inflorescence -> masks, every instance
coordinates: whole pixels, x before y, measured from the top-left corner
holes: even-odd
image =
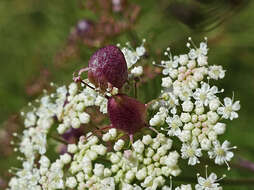
[[[23,155],[17,158],[22,162],[22,169],[13,168],[9,171],[14,174],[9,183],[9,189],[14,190],[70,189],[85,190],[113,190],[117,189],[128,190],[173,190],[172,178],[181,174],[181,167],[178,162],[181,158],[186,159],[188,164],[192,166],[201,162],[200,158],[205,154],[218,165],[226,164],[229,169],[229,163],[235,154],[231,151],[237,147],[231,147],[227,140],[221,143],[217,137],[225,133],[226,125],[224,121],[228,119],[232,120],[238,118],[237,112],[240,108],[239,101],[226,97],[222,102],[217,95],[224,92],[216,86],[210,85],[208,81],[223,79],[226,71],[220,66],[214,65],[208,66],[208,55],[207,40],[200,43],[200,47],[196,47],[190,37],[187,46],[190,52],[177,56],[173,56],[169,47],[165,52],[167,59],[153,65],[161,67],[163,76],[161,85],[162,89],[160,96],[156,99],[151,101],[154,115],[147,119],[147,124],[155,131],[134,137],[133,142],[124,139],[121,129],[112,127],[106,132],[101,131],[101,137],[95,134],[96,129],[85,131],[80,129],[93,125],[92,116],[88,108],[96,108],[103,114],[108,114],[108,97],[117,97],[119,89],[110,85],[103,92],[88,79],[81,79],[81,89],[75,81],[68,86],[58,86],[51,84],[57,88],[55,93],[45,93],[41,98],[30,104],[30,111],[20,113],[23,115],[25,128],[22,135],[14,134],[20,138],[16,149]],[[127,42],[127,47],[120,47],[125,59],[129,73],[128,80],[134,77],[143,77],[143,66],[137,66],[139,61],[145,54],[144,40],[140,46],[133,50]],[[218,179],[216,174],[212,173],[208,176],[206,167],[206,177],[201,177],[198,173],[197,178],[198,183],[193,187],[189,184],[184,184],[174,188],[176,190],[222,190],[218,181],[225,177]],[[60,152],[56,150],[52,156],[52,140],[58,140],[63,145]],[[73,135],[74,141],[65,140],[65,135]],[[178,148],[173,145],[178,143],[182,146]]]

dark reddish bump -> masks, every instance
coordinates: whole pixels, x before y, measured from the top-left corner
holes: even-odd
[[[123,94],[119,94],[113,96],[109,98],[107,107],[110,120],[113,128],[119,129],[129,134],[130,136],[141,130],[142,128],[146,126],[146,113],[147,109],[145,105],[135,99]]]
[[[88,80],[98,87],[105,90],[108,86],[108,84],[112,85],[114,87],[121,88],[127,80],[128,78],[128,73],[127,64],[125,58],[123,54],[119,48],[113,45],[109,45],[96,51],[90,59],[89,62]]]

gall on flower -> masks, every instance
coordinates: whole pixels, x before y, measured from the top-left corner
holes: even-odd
[[[78,75],[79,76],[74,76],[73,79],[76,82],[81,82],[81,74],[84,72],[88,71],[88,77],[89,81],[95,85],[95,86],[100,88],[100,89],[105,91],[108,87],[116,87],[120,89],[128,79],[128,73],[127,64],[124,55],[119,48],[113,45],[109,45],[107,46],[102,48],[95,52],[90,59],[88,67],[80,69]]]
[[[146,116],[147,106],[144,104],[135,99],[123,94],[118,94],[109,98],[107,106],[108,110],[109,118],[111,122],[110,128],[115,128],[121,130],[125,132],[130,136],[130,140],[133,141],[133,135],[137,132],[142,128],[146,126]]]

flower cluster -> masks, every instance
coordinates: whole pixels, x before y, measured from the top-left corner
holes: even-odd
[[[186,47],[190,48],[188,53],[172,57],[169,47],[165,53],[165,55],[170,59],[161,61],[160,67],[163,67],[163,76],[161,85],[163,90],[159,100],[159,111],[150,119],[150,126],[161,127],[161,129],[167,131],[168,136],[175,136],[182,142],[181,157],[188,160],[188,165],[194,165],[200,162],[198,158],[202,156],[202,151],[208,151],[209,156],[211,159],[215,158],[215,163],[220,165],[224,163],[228,165],[228,161],[232,160],[233,154],[230,150],[237,147],[230,147],[229,142],[225,141],[221,146],[217,136],[224,134],[227,125],[223,122],[224,119],[228,119],[232,120],[238,117],[237,111],[240,109],[239,101],[234,102],[234,98],[224,98],[224,103],[220,101],[218,94],[223,92],[223,89],[219,90],[217,86],[213,86],[209,84],[209,80],[216,80],[224,78],[225,72],[221,66],[209,66],[207,54],[208,52],[207,41],[201,42],[199,48],[196,47],[190,37]]]
[[[127,64],[128,69],[130,69],[132,66],[131,73],[134,77],[138,77],[142,75],[143,73],[143,67],[141,66],[137,66],[133,67],[141,58],[145,54],[146,50],[144,46],[144,44],[146,41],[147,40],[143,39],[143,43],[138,47],[134,50],[130,45],[129,43],[126,43],[127,46],[126,47],[122,47],[121,50],[123,53],[125,57]],[[119,43],[118,46],[120,46]]]
[[[194,165],[200,162],[199,158],[203,155],[202,151],[207,151],[210,158],[215,160],[216,165],[226,163],[232,159],[233,155],[228,141],[220,143],[217,137],[225,132],[226,124],[222,123],[222,119],[233,119],[238,117],[237,112],[240,108],[239,101],[235,102],[229,98],[224,98],[224,104],[220,102],[217,94],[223,92],[215,86],[211,86],[204,79],[220,79],[224,77],[225,73],[221,66],[207,66],[207,47],[206,42],[202,42],[199,48],[190,48],[190,43],[186,44],[190,49],[188,54],[172,57],[169,48],[165,54],[169,56],[169,60],[160,62],[165,76],[162,80],[163,91],[159,98],[151,101],[155,104],[151,108],[159,110],[152,117],[148,118],[149,125],[156,133],[152,131],[135,137],[133,142],[126,141],[121,131],[113,127],[106,132],[100,131],[102,136],[96,136],[91,114],[88,109],[97,109],[103,114],[108,114],[108,97],[118,94],[118,88],[108,89],[103,93],[87,79],[83,80],[82,89],[75,83],[65,86],[56,87],[56,93],[47,93],[33,103],[29,103],[30,111],[20,113],[24,118],[24,124],[25,128],[22,135],[14,134],[19,137],[20,141],[15,149],[23,155],[17,158],[22,162],[22,169],[11,169],[10,172],[14,174],[9,183],[9,190],[47,190],[60,189],[95,190],[99,189],[112,190],[154,190],[158,189],[167,190],[173,190],[171,177],[180,175],[181,171],[178,161],[182,158],[188,160],[189,165]],[[130,80],[134,77],[140,77],[144,71],[142,66],[134,66],[146,52],[143,41],[142,45],[134,49],[129,46],[121,48],[129,70]],[[204,178],[198,175],[198,183],[194,188],[198,190],[221,190],[216,174],[212,173]],[[64,136],[71,135],[73,129],[81,131],[75,142],[64,141]],[[65,149],[57,152],[53,159],[49,155],[58,140],[57,144],[62,144]],[[190,184],[182,184],[174,190],[189,190],[193,188]],[[182,145],[180,149],[173,148],[173,144],[177,143],[175,136],[179,139]],[[115,103],[120,100],[116,98]]]
[[[73,144],[68,146],[68,151],[73,154],[74,154],[70,169],[72,176],[76,176],[76,185],[70,188],[74,188],[77,184],[78,189],[102,189],[106,186],[110,186],[109,190],[117,187],[121,187],[121,189],[149,189],[149,187],[153,189],[163,186],[166,180],[165,178],[171,175],[176,176],[180,174],[180,170],[177,164],[179,155],[176,151],[172,150],[172,140],[160,133],[154,138],[149,135],[145,135],[142,139],[135,141],[130,148],[126,147],[125,142],[121,139],[117,140],[117,129],[110,129],[107,133],[103,135],[103,141],[115,141],[112,151],[107,151],[107,147],[100,143],[99,138],[95,136],[89,137],[87,142],[83,136],[76,146]]]

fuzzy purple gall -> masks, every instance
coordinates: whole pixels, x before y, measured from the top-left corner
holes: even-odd
[[[114,128],[119,129],[127,133],[130,137],[132,139],[134,134],[144,127],[146,126],[146,115],[147,109],[146,105],[140,102],[135,99],[123,94],[119,94],[113,96],[108,99],[108,102],[107,107],[109,116],[111,123],[111,127]]]
[[[81,80],[80,76],[83,72],[88,71],[88,78],[91,83],[103,90],[105,90],[109,87],[116,87],[120,89],[125,83],[127,81],[128,77],[128,73],[127,64],[125,58],[123,54],[119,48],[113,45],[110,45],[100,49],[93,54],[89,61],[89,65],[88,68],[84,68],[79,71],[78,77],[74,77],[74,81],[78,82]]]

